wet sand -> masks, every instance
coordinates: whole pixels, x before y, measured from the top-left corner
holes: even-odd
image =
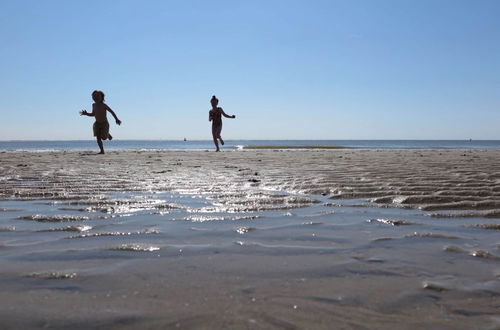
[[[500,327],[500,150],[334,150],[254,150],[216,153],[200,151],[113,151],[102,156],[80,151],[42,152],[1,152],[0,157],[0,322],[1,328],[126,328],[329,329],[495,329]]]

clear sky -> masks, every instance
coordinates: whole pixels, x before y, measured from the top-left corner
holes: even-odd
[[[124,122],[120,128],[112,123],[111,132],[119,139],[210,139],[209,99],[215,93],[226,113],[237,115],[236,120],[225,119],[223,137],[230,139],[500,139],[500,0],[254,0],[250,1],[162,0],[0,0],[0,140],[21,139],[93,139],[91,128],[93,118],[78,116],[79,109],[91,110],[91,91],[101,88],[106,94],[106,102]]]

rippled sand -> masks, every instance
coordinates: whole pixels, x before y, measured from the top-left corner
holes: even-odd
[[[0,198],[69,200],[96,199],[99,195],[117,191],[172,191],[182,193],[215,194],[222,208],[243,211],[261,207],[263,198],[269,203],[263,207],[292,207],[309,205],[311,201],[306,197],[277,196],[266,191],[275,190],[311,195],[322,195],[337,199],[350,199],[369,198],[381,206],[390,206],[419,208],[434,216],[470,217],[475,216],[500,218],[500,150],[347,150],[277,151],[268,151],[226,152],[219,155],[211,152],[179,151],[127,151],[111,152],[103,157],[81,152],[4,152],[0,154],[1,183]],[[255,195],[249,195],[247,190],[255,191]],[[273,195],[274,199],[268,199],[266,195]],[[462,211],[450,213],[449,209]]]
[[[220,153],[197,151],[113,151],[103,156],[77,151],[45,152],[0,152],[0,328],[60,328],[149,328],[376,329],[495,329],[500,328],[500,150],[254,150]]]

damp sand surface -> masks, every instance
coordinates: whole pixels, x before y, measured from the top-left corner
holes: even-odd
[[[267,149],[282,150],[290,149],[294,150],[301,149],[306,149],[310,150],[319,149],[349,149],[349,147],[340,146],[334,145],[247,145],[249,146],[244,146],[240,149],[254,149],[263,150]]]
[[[0,329],[71,328],[135,329],[140,328],[291,329],[498,329],[500,320],[500,151],[494,150],[254,150],[215,153],[199,151],[114,151],[100,156],[84,151],[38,152],[0,152]]]

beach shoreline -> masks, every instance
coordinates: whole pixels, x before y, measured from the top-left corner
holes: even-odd
[[[123,329],[145,328],[329,329],[334,324],[341,328],[401,329],[436,328],[445,329],[494,328],[500,325],[498,310],[500,302],[500,242],[497,235],[500,228],[500,150],[422,150],[318,149],[310,150],[251,150],[230,152],[114,150],[100,156],[88,151],[26,152],[0,151],[0,312],[2,328],[34,328],[95,327]]]

